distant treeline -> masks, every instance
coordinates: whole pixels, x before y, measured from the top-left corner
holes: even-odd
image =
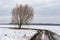
[[[60,26],[60,24],[48,23],[30,23],[26,24],[22,24],[25,25],[42,25],[53,26]],[[0,23],[0,25],[20,25],[17,23]]]

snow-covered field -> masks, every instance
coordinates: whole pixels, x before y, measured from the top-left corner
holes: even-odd
[[[36,33],[38,32],[34,30],[22,30],[10,29],[4,28],[0,28],[0,40],[28,40]]]
[[[0,40],[29,40],[33,35],[37,33],[37,30],[29,30],[17,29],[12,29],[4,28],[0,28],[0,35]],[[33,25],[23,25],[22,28],[29,28],[42,29],[49,30],[56,33],[56,34],[60,35],[60,26],[46,26],[38,25],[40,26],[36,25],[35,26]],[[1,25],[0,27],[2,26],[3,27],[19,27],[16,25],[17,26],[13,25],[15,26],[9,25],[10,26],[5,25]]]
[[[26,25],[28,26],[24,25],[23,24],[22,28],[29,28],[40,29],[49,30],[59,35],[60,35],[60,26],[53,26],[41,25]]]

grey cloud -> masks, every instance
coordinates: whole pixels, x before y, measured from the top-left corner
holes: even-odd
[[[14,6],[18,3],[19,4],[28,4],[32,6],[34,10],[34,19],[33,17],[34,22],[39,23],[37,22],[44,23],[42,22],[47,23],[45,22],[50,23],[60,23],[59,19],[60,21],[59,17],[55,18],[55,16],[60,16],[60,0],[45,0],[47,1],[43,0],[0,0],[0,4],[1,2],[0,7],[0,16],[4,15],[7,16],[7,15],[11,16],[11,11],[13,7],[16,7]],[[7,21],[11,22],[9,20],[4,18],[4,21],[3,19],[1,20],[0,21],[1,22],[9,22]],[[9,18],[10,18],[10,17],[9,16]],[[50,17],[52,18],[49,18]]]
[[[11,22],[11,17],[8,17],[12,15],[11,14],[12,9],[16,4],[16,0],[0,0],[0,23],[7,23]]]
[[[40,17],[32,20],[33,23],[53,23],[60,24],[60,16],[56,16],[54,17]]]
[[[10,23],[11,21],[11,16],[0,16],[0,23]]]

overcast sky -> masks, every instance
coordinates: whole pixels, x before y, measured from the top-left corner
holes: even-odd
[[[22,5],[26,4],[31,5],[29,6],[33,7],[34,11],[34,17],[32,21],[34,23],[60,23],[60,0],[0,0],[0,23],[10,23],[11,21],[11,13],[12,9],[16,6],[17,2],[19,4],[24,4]]]

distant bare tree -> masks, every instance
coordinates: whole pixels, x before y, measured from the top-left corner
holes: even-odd
[[[24,24],[28,24],[28,23],[33,17],[33,11],[32,7],[31,7],[27,5],[19,5],[21,6],[17,6],[16,8],[13,8],[12,15],[12,23],[18,23],[19,24],[19,28],[21,28],[21,25]]]

